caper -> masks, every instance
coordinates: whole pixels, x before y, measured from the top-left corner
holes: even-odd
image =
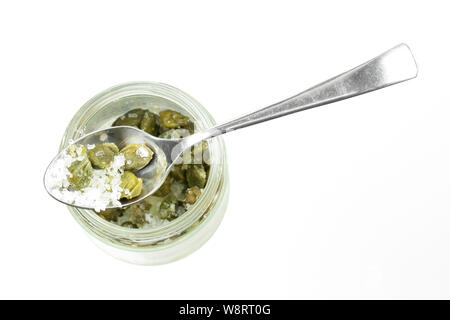
[[[131,199],[136,197],[140,195],[142,190],[143,185],[142,180],[141,178],[137,178],[132,172],[128,171],[124,171],[124,172],[121,178],[121,185],[120,185],[123,190],[121,196],[121,198]]]
[[[142,109],[134,109],[119,117],[113,124],[113,126],[130,126],[139,127],[140,123],[141,123],[144,112],[144,110]]]
[[[188,184],[189,187],[198,186],[196,187],[203,188],[205,187],[207,177],[206,172],[203,166],[204,165],[189,165],[187,170],[186,173],[186,177]]]
[[[153,156],[153,151],[145,145],[141,144],[132,144],[123,148],[120,153],[124,155],[125,159],[125,170],[133,170],[131,171],[139,170],[145,167],[149,163]]]
[[[186,125],[182,127],[186,129],[191,133],[189,134],[193,134],[195,131],[195,126],[193,122],[192,121],[188,121],[190,122]]]
[[[161,125],[166,128],[177,128],[189,126],[191,123],[190,119],[187,117],[178,112],[171,110],[166,110],[161,112],[160,111],[159,117],[160,115]]]
[[[186,129],[181,128],[177,129],[170,129],[166,131],[161,133],[159,136],[160,138],[169,139],[178,139],[186,137],[190,135],[190,132]]]
[[[122,213],[122,211],[118,209],[107,209],[109,210],[100,211],[98,214],[104,219],[108,221],[117,221],[117,219]]]
[[[165,131],[160,134],[159,137],[159,138],[168,139],[174,139],[171,137],[173,137],[175,130],[176,129],[171,129],[166,131]]]
[[[68,169],[71,174],[71,176],[67,178],[71,186],[76,190],[80,190],[88,186],[92,177],[92,167],[87,157],[82,160],[73,162]]]
[[[159,116],[149,111],[145,111],[143,114],[142,119],[139,125],[139,128],[144,131],[154,136],[158,136],[159,132]]]
[[[72,145],[68,147],[68,153],[75,159],[68,168],[68,169],[71,174],[72,175],[67,178],[72,188],[76,190],[80,190],[88,186],[92,177],[92,166],[86,154],[87,153],[86,148],[82,145]]]
[[[195,203],[198,200],[202,193],[200,188],[196,186],[194,186],[192,187],[187,189],[184,200],[185,204],[187,204],[191,205]]]
[[[86,147],[80,144],[75,144],[77,145],[71,144],[73,145],[69,145],[69,146],[67,149],[68,154],[73,158],[76,158],[85,156],[87,152]],[[80,160],[79,158],[78,160]]]
[[[177,212],[178,202],[176,198],[173,195],[169,194],[171,195],[167,196],[161,204],[159,210],[159,214],[160,218],[165,219],[172,220],[176,218],[177,217],[176,212]]]
[[[114,157],[119,154],[119,150],[117,146],[113,143],[104,143],[96,146],[92,149],[88,150],[88,156],[91,163],[94,168],[99,169],[104,169],[109,167],[114,160]]]
[[[154,196],[160,197],[164,197],[168,195],[170,193],[171,189],[171,181],[170,176],[168,176],[160,187],[154,194]]]
[[[133,205],[129,207],[127,207],[124,211],[124,215],[130,216],[129,217],[130,221],[135,225],[139,227],[143,226],[145,223],[145,214],[144,210],[141,209],[139,205]]]
[[[171,170],[170,172],[170,176],[171,176],[176,180],[180,182],[185,182],[186,180],[185,170],[184,170],[182,165],[174,165]]]

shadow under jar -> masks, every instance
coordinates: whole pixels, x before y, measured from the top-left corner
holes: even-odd
[[[137,264],[152,265],[168,263],[179,259],[191,253],[203,245],[217,229],[224,215],[228,201],[229,186],[226,159],[225,147],[222,138],[214,138],[209,141],[209,156],[210,166],[208,179],[201,196],[184,214],[166,224],[153,228],[131,229],[106,221],[93,211],[76,208],[68,206],[69,211],[78,222],[88,233],[93,241],[102,249],[111,255],[124,261]],[[116,119],[131,110],[139,108],[157,112],[168,109],[180,112],[188,116],[195,124],[195,130],[200,131],[214,126],[215,122],[211,115],[194,99],[180,90],[166,84],[146,82],[136,82],[115,86],[100,93],[88,101],[75,115],[66,130],[60,146],[60,150],[66,147],[71,140],[75,140],[88,133],[93,131],[110,127]]]

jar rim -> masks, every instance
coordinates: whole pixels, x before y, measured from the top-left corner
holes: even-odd
[[[209,142],[211,164],[208,181],[199,200],[190,207],[184,214],[170,222],[153,228],[142,228],[138,229],[126,228],[104,220],[93,211],[76,208],[68,206],[69,210],[78,222],[90,233],[103,242],[107,241],[110,244],[129,247],[130,245],[142,247],[166,240],[181,233],[191,226],[205,214],[213,204],[223,182],[223,175],[225,156],[225,149],[223,139],[219,137]],[[143,94],[160,97],[173,102],[193,116],[199,130],[203,130],[215,125],[215,121],[208,111],[195,99],[183,91],[170,85],[157,82],[141,82],[128,82],[114,86],[102,91],[86,102],[73,117],[66,130],[60,145],[60,150],[66,147],[70,141],[87,133],[80,129],[83,118],[88,118],[93,115],[92,109],[99,105],[99,110],[114,101],[139,94]],[[117,238],[121,239],[118,243]]]

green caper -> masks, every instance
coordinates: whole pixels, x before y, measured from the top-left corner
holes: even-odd
[[[170,194],[171,195],[167,196],[161,204],[159,210],[159,217],[163,219],[174,220],[177,216],[176,211],[177,213],[178,202],[176,198],[172,195]]]
[[[80,190],[88,186],[92,177],[92,167],[87,157],[82,160],[73,162],[68,169],[72,176],[67,178],[71,186],[76,190]]]
[[[133,173],[125,170],[121,178],[121,185],[120,185],[123,190],[121,196],[121,198],[131,199],[136,197],[140,195],[142,190],[143,184],[142,180],[141,178],[137,178]]]
[[[171,137],[173,137],[175,130],[176,129],[171,129],[166,131],[165,131],[160,134],[159,137],[159,138],[168,139],[174,139]]]
[[[92,173],[93,171],[92,166],[86,154],[87,153],[86,148],[82,145],[72,145],[68,147],[68,152],[71,157],[75,159],[68,168],[71,175],[68,180],[72,188],[76,190],[80,190],[88,186],[92,177]]]
[[[124,215],[128,215],[131,222],[131,223],[140,227],[144,225],[146,221],[145,218],[145,213],[143,209],[141,209],[139,205],[133,205],[129,207],[127,207],[124,211]]]
[[[68,154],[73,158],[76,158],[85,156],[87,153],[86,147],[80,144],[75,144],[77,145],[71,144],[67,149]]]
[[[192,121],[188,121],[190,122],[186,125],[182,127],[186,129],[191,133],[189,134],[193,134],[195,131],[195,126],[193,122]]]
[[[139,125],[139,128],[144,131],[154,136],[158,136],[159,132],[159,116],[149,111],[145,111],[143,114],[142,119]]]
[[[200,188],[196,186],[194,186],[192,187],[187,189],[184,200],[185,204],[187,204],[191,205],[195,203],[198,200],[202,193]]]
[[[141,123],[144,112],[144,110],[142,109],[134,109],[129,111],[117,119],[113,124],[113,126],[130,126],[139,127],[140,123]]]
[[[171,176],[176,180],[180,182],[185,182],[186,180],[185,170],[184,170],[182,165],[174,165],[171,170],[170,172],[170,176]]]
[[[139,144],[132,144],[123,148],[120,153],[124,155],[125,159],[125,170],[133,170],[131,171],[139,170],[145,167],[149,163],[153,156],[153,151],[145,145]]]
[[[206,172],[203,166],[204,165],[189,165],[187,170],[186,173],[186,177],[188,184],[189,188],[190,187],[196,186],[200,188],[204,188],[207,178]]]
[[[92,149],[88,150],[88,157],[93,167],[97,169],[104,169],[109,167],[114,160],[114,157],[119,154],[119,150],[117,146],[113,143],[104,143],[96,146]]]
[[[168,195],[170,193],[171,189],[171,181],[170,176],[168,176],[160,187],[154,194],[154,196],[160,197],[164,197]]]
[[[160,115],[161,124],[163,127],[172,129],[173,128],[177,128],[189,126],[191,123],[190,119],[187,117],[178,112],[171,110],[166,110],[161,112],[160,111],[159,117]]]
[[[190,133],[187,129],[181,128],[177,128],[179,129],[170,129],[161,133],[159,136],[160,138],[169,139],[178,139],[186,137],[190,135]]]
[[[101,211],[97,214],[99,214],[99,216],[108,221],[117,221],[117,218],[122,214],[121,210],[117,209],[109,209],[107,210]]]

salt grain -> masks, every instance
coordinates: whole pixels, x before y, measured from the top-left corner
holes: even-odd
[[[147,149],[145,147],[141,147],[137,149],[137,155],[144,158],[149,157],[149,153]]]

